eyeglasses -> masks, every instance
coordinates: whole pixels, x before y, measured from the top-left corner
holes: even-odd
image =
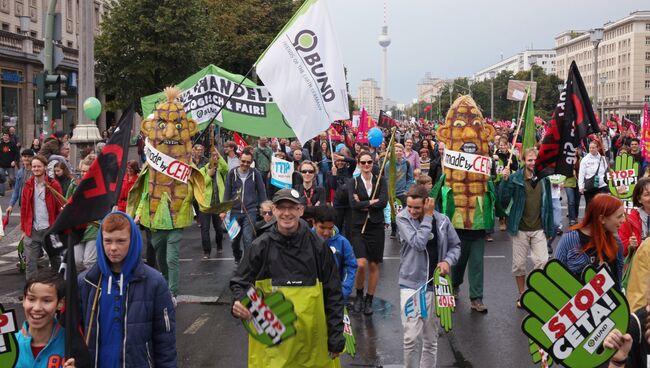
[[[272,215],[272,211],[262,211],[262,214],[263,216]]]
[[[371,160],[367,161],[359,161],[359,164],[364,165],[369,165],[373,163],[373,161]]]
[[[301,173],[304,174],[313,174],[316,172],[313,170],[302,170]]]

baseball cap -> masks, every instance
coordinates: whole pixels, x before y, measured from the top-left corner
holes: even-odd
[[[294,189],[284,188],[275,193],[273,197],[273,203],[276,204],[281,201],[285,200],[290,201],[297,204],[301,204],[299,192]]]

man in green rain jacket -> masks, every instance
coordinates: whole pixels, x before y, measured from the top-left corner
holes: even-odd
[[[300,367],[331,368],[340,367],[338,356],[344,349],[345,341],[343,334],[343,301],[340,281],[332,252],[318,236],[310,231],[309,225],[301,219],[304,209],[300,201],[300,194],[294,189],[282,189],[273,196],[273,213],[277,220],[270,229],[256,239],[244,254],[244,258],[230,284],[234,299],[232,310],[233,315],[244,320],[250,320],[252,316],[249,310],[240,302],[245,296],[248,289],[253,286],[260,289],[266,294],[277,291],[283,292],[285,298],[292,301],[297,319],[295,323],[296,335],[289,338],[278,345],[269,347],[249,337],[248,367]]]

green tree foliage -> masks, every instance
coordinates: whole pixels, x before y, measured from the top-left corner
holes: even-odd
[[[289,0],[109,0],[109,11],[100,26],[100,34],[96,37],[95,50],[97,78],[100,86],[106,94],[115,96],[108,109],[122,108],[144,96],[161,91],[165,87],[179,82],[211,63],[231,72],[245,74],[302,3]]]

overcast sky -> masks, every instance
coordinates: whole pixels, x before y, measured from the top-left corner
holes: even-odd
[[[488,1],[472,0],[439,1],[431,0],[387,0],[389,35],[392,41],[388,49],[388,83],[389,97],[398,102],[409,102],[416,97],[416,85],[424,76],[425,72],[431,72],[433,77],[448,78],[467,76],[500,60],[502,54],[506,58],[531,47],[537,49],[554,47],[554,36],[566,30],[584,30],[601,26],[609,20],[614,21],[624,17],[637,10],[650,10],[650,2],[646,0],[625,0],[621,1],[595,0],[536,0],[492,0]],[[377,41],[383,21],[383,0],[327,0],[336,33],[340,43],[344,62],[347,67],[351,94],[356,97],[361,79],[373,78],[379,82],[381,77],[381,48]]]

